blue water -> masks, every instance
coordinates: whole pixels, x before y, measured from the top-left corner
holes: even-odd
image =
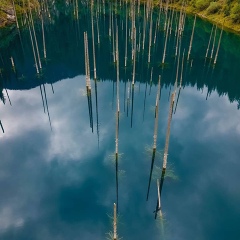
[[[111,41],[108,35],[108,21],[102,17],[100,22],[101,38],[100,46],[96,44],[97,73],[98,81],[91,79],[92,95],[93,133],[90,125],[85,76],[83,33],[86,29],[91,36],[91,26],[87,21],[87,15],[82,15],[78,33],[76,21],[68,15],[56,16],[55,23],[46,24],[46,44],[48,61],[43,63],[43,77],[36,77],[29,35],[26,29],[21,30],[24,52],[21,50],[19,38],[15,37],[10,43],[1,47],[3,76],[1,84],[7,102],[0,104],[0,118],[5,131],[0,133],[0,240],[25,240],[106,239],[112,228],[113,204],[116,200],[115,161],[116,88],[116,68],[112,62]],[[161,197],[163,219],[153,219],[157,198],[157,178],[161,178],[161,172],[169,107],[169,93],[174,90],[176,67],[175,50],[173,46],[174,35],[171,36],[165,67],[160,66],[164,33],[159,31],[159,42],[153,55],[150,67],[146,64],[147,53],[138,60],[134,90],[128,88],[132,70],[131,60],[128,58],[128,69],[124,70],[124,30],[120,35],[120,81],[119,162],[118,236],[127,239],[221,240],[240,238],[240,205],[239,175],[240,165],[239,158],[240,126],[238,69],[239,59],[239,38],[224,31],[217,64],[214,69],[208,59],[204,66],[204,57],[212,25],[197,18],[196,30],[191,57],[193,61],[190,68],[190,62],[184,64],[183,85],[172,117],[167,171]],[[152,152],[154,125],[154,108],[156,99],[158,74],[162,74],[157,150],[150,193],[148,202],[146,198]],[[186,27],[181,51],[188,46],[194,17],[189,16],[186,21]],[[43,54],[40,24],[36,23],[36,27],[41,57]],[[90,46],[91,78],[93,73],[92,52]],[[14,57],[16,69],[11,68],[10,56]],[[153,85],[150,84],[151,67],[153,67]],[[7,89],[11,103],[9,101],[5,89]]]

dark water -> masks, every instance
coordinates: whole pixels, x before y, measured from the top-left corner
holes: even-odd
[[[79,20],[72,16],[73,9],[59,6],[52,11],[51,20],[46,17],[44,26],[46,41],[47,60],[43,60],[43,47],[41,21],[35,20],[36,33],[43,67],[42,73],[37,77],[29,32],[26,27],[21,28],[21,40],[14,30],[9,41],[1,41],[1,88],[5,98],[0,107],[0,119],[5,132],[0,132],[0,239],[19,240],[106,239],[112,229],[113,204],[116,200],[115,167],[116,84],[117,77],[116,66],[113,62],[113,43],[109,33],[109,14],[106,6],[106,15],[100,14],[98,19],[100,44],[97,44],[97,18],[94,14],[97,81],[93,81],[93,60],[90,12],[81,6]],[[197,18],[190,61],[186,61],[194,17],[187,16],[180,52],[186,51],[181,91],[177,90],[171,127],[167,172],[164,182],[161,199],[163,218],[154,219],[157,196],[157,178],[161,178],[161,173],[169,107],[169,95],[174,89],[178,59],[175,55],[175,37],[174,28],[167,45],[166,65],[161,65],[165,36],[163,28],[164,18],[157,33],[156,43],[151,50],[151,63],[147,64],[148,56],[149,29],[147,32],[145,50],[137,54],[136,63],[136,81],[134,87],[130,84],[132,80],[133,64],[131,60],[131,41],[128,36],[128,55],[127,68],[124,68],[125,46],[125,11],[118,10],[117,21],[119,28],[120,103],[119,138],[119,150],[118,235],[124,239],[185,239],[207,240],[240,238],[240,204],[239,173],[240,113],[238,109],[240,98],[239,70],[240,54],[240,38],[224,31],[215,68],[209,59],[204,59],[212,25]],[[160,100],[157,151],[148,202],[146,198],[153,142],[154,122],[154,111],[159,73],[161,76],[161,96]],[[88,32],[92,92],[92,108],[93,130],[90,126],[89,112],[86,89],[83,35],[84,30]],[[143,25],[142,17],[136,17],[136,29]],[[154,30],[158,14],[157,10],[153,15]],[[15,66],[13,70],[10,60],[13,56]],[[216,36],[216,43],[221,33],[218,28]],[[132,22],[128,20],[129,30]],[[152,83],[150,80],[153,67]]]

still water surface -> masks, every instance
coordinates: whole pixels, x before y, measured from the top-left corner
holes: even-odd
[[[101,16],[94,22],[97,71],[98,81],[91,79],[93,128],[91,128],[86,90],[83,32],[88,31],[91,77],[93,77],[91,22],[88,11],[83,11],[77,21],[68,13],[60,11],[44,26],[46,40],[47,60],[42,60],[43,68],[41,76],[37,77],[28,29],[23,27],[21,31],[22,47],[18,34],[8,43],[1,43],[1,87],[6,99],[0,106],[0,117],[4,130],[0,135],[0,186],[1,190],[0,203],[0,240],[17,240],[106,239],[108,232],[112,231],[113,204],[116,200],[115,165],[116,86],[116,67],[113,62],[112,39],[109,35],[109,15]],[[157,43],[152,47],[151,64],[147,64],[148,48],[138,54],[136,62],[136,80],[134,88],[128,83],[132,81],[133,64],[131,60],[131,40],[128,40],[128,66],[124,69],[125,45],[125,14],[124,10],[117,18],[119,26],[124,30],[119,30],[120,96],[119,149],[118,235],[124,239],[169,239],[180,240],[193,239],[197,240],[240,239],[240,205],[239,172],[240,114],[239,110],[240,88],[238,71],[240,60],[240,38],[224,31],[216,67],[213,67],[209,59],[204,59],[212,25],[197,18],[190,61],[184,63],[182,86],[180,93],[178,87],[172,118],[167,171],[161,197],[163,219],[154,219],[154,213],[157,197],[157,179],[161,177],[161,173],[169,107],[169,95],[174,90],[177,62],[174,32],[169,39],[165,66],[161,65],[165,36],[162,28],[157,33]],[[161,96],[160,100],[157,151],[148,202],[146,198],[152,154],[154,123],[154,111],[159,73],[161,76]],[[180,53],[188,49],[194,18],[187,15]],[[43,48],[41,22],[35,22],[36,31],[41,57],[43,57]],[[97,44],[97,20],[99,25],[100,44]],[[140,16],[136,21],[137,27],[144,23]],[[10,57],[14,58],[15,70],[11,65]],[[153,15],[154,23],[158,15],[156,10]],[[220,28],[215,38],[219,39]],[[150,80],[153,67],[152,83]],[[146,47],[149,40],[147,36]]]

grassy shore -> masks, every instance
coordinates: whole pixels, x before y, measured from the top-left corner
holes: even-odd
[[[219,26],[223,25],[223,28],[228,31],[233,32],[237,34],[240,34],[240,5],[237,1],[233,0],[221,0],[213,2],[209,0],[191,0],[190,2],[189,0],[185,9],[188,14],[196,14],[201,18],[205,20],[209,21]],[[182,4],[179,0],[179,2],[170,3],[169,6],[176,9],[180,11]],[[154,0],[155,4],[158,5],[159,1]]]

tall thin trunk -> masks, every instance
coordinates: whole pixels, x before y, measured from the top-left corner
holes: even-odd
[[[164,152],[163,165],[163,169],[166,169],[167,165],[168,150],[169,146],[170,130],[172,117],[173,107],[175,99],[175,93],[176,92],[172,93],[171,98],[170,106],[169,110],[168,123],[166,137]]]
[[[32,16],[31,7],[30,9],[30,21],[32,25],[34,39],[36,46],[37,55],[39,64],[39,68],[42,69],[41,60],[40,58],[38,45],[36,36],[35,29]]]
[[[211,33],[210,36],[207,48],[205,56],[205,58],[207,58],[209,49],[212,36],[214,25],[212,25]]]
[[[147,200],[148,200],[150,188],[152,176],[152,173],[154,165],[155,156],[157,145],[157,140],[158,124],[159,106],[160,92],[161,86],[160,84],[161,76],[159,76],[158,87],[157,95],[156,98],[155,115],[154,131],[153,140],[153,149],[151,165],[150,172],[148,187],[147,194]]]
[[[190,53],[191,53],[192,43],[194,34],[196,19],[196,14],[195,16],[193,26],[191,37],[190,43],[189,47],[187,60],[189,61]]]
[[[113,224],[113,230],[114,228],[113,234],[114,232],[113,239],[116,240],[117,240],[117,212],[116,207],[117,209],[115,202],[114,204],[114,217],[113,221],[114,219]]]
[[[217,50],[216,53],[214,60],[214,64],[216,64],[217,59],[220,46],[221,42],[222,35],[223,29],[223,25],[222,27],[219,39],[218,44]]]

